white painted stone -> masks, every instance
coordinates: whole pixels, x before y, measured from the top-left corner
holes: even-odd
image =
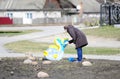
[[[32,60],[28,59],[26,59],[26,61],[25,59],[23,63],[26,64],[31,64],[32,62]]]
[[[49,75],[47,73],[40,71],[37,75],[38,78],[42,78],[49,77]]]
[[[12,75],[14,75],[14,72],[12,71],[9,73]]]
[[[36,58],[32,56],[27,57],[29,58],[29,59],[34,61]]]
[[[89,61],[83,61],[82,64],[84,66],[92,66],[92,63]]]
[[[37,61],[34,61],[30,64],[35,65],[39,64],[38,63]]]
[[[42,64],[51,64],[53,62],[49,61],[43,61]]]

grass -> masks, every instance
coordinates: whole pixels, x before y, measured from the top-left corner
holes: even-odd
[[[12,30],[8,31],[8,30],[5,31],[1,30],[0,32],[0,36],[8,36],[8,37],[17,35],[21,35],[34,32],[40,32],[40,30],[22,30],[24,31],[14,30],[16,31]]]
[[[30,52],[37,53],[42,52],[47,49],[50,44],[46,43],[39,43],[28,41],[20,41],[18,42],[10,43],[5,45],[5,47],[15,52],[19,52],[23,53]],[[87,29],[83,31],[88,35],[89,35],[100,37],[109,38],[114,38],[120,41],[120,28],[115,28],[111,26],[107,26],[105,27],[106,26],[98,28],[92,29]],[[89,54],[104,55],[111,55],[120,54],[120,48],[112,48],[96,47],[84,47],[83,50],[84,54]],[[1,35],[3,36],[7,35],[8,36],[19,35],[29,33],[36,32],[36,30],[29,30],[27,31],[0,31],[0,37]],[[76,51],[74,47],[72,46],[67,46],[65,50],[65,53],[76,54]]]
[[[86,29],[82,31],[84,31],[86,35],[90,35],[99,37],[110,38],[114,38],[118,40],[119,42],[120,40],[120,28],[115,28],[111,26],[103,26],[103,27],[91,29]]]
[[[83,52],[84,54],[88,54],[101,55],[113,55],[120,54],[120,48],[109,48],[105,47],[107,48],[103,47],[85,47],[83,48]],[[66,48],[65,52],[67,53],[74,54],[72,53],[76,54],[76,51],[74,47],[69,46],[69,47]]]
[[[5,47],[15,52],[19,52],[24,53],[28,52],[37,53],[42,52],[47,49],[50,44],[48,43],[39,43],[28,41],[20,41],[18,42],[10,43],[5,45]],[[84,47],[83,50],[84,54],[89,54],[104,55],[111,55],[120,54],[120,48],[110,48],[96,47]],[[65,50],[65,53],[74,54],[76,54],[76,51],[74,47],[72,46],[67,46]]]
[[[28,52],[36,53],[41,52],[47,49],[49,44],[47,43],[40,43],[28,41],[20,41],[16,42],[5,44],[5,47],[15,52],[25,53]]]

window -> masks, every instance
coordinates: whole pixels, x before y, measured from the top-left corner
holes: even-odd
[[[13,18],[13,13],[7,13],[7,17],[12,18]]]
[[[28,19],[32,19],[32,13],[27,13],[26,15]]]

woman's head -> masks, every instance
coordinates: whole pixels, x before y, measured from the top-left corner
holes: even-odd
[[[64,28],[66,31],[68,27],[73,27],[73,25],[65,25]]]
[[[64,28],[66,30],[68,26],[69,25],[65,25]]]

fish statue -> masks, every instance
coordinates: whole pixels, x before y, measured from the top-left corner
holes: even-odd
[[[45,58],[49,60],[58,60],[58,61],[62,59],[64,54],[65,47],[67,46],[68,42],[68,38],[62,38],[64,39],[59,38],[55,38],[54,41],[54,45],[50,45],[48,49],[43,52]]]

